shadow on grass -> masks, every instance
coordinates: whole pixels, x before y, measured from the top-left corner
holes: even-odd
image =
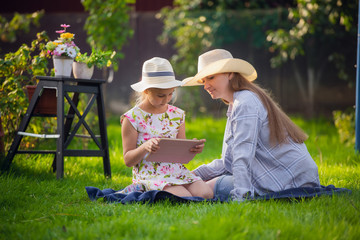
[[[56,176],[56,172],[53,172],[52,164],[53,160],[53,156],[49,155],[48,156],[42,155],[18,155],[13,160],[8,170],[1,170],[1,174],[8,177],[10,182],[12,178],[25,178],[29,181],[55,181],[71,183],[81,182],[85,185],[91,185],[100,186],[107,185],[112,182],[112,178],[105,177],[103,167],[102,158],[91,159],[87,158],[65,158],[64,167],[64,178],[57,180]],[[131,177],[131,169],[126,167],[125,165],[118,164],[112,168],[112,176],[118,176]]]

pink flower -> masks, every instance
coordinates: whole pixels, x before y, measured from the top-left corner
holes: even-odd
[[[148,133],[144,133],[143,136],[144,141],[146,141],[152,138],[150,136]]]
[[[71,26],[66,24],[62,24],[59,26],[66,28],[70,27]]]
[[[160,171],[161,173],[166,174],[169,169],[167,166],[163,166]]]
[[[134,119],[128,115],[124,114],[126,115],[123,115],[129,119],[129,121],[134,123],[135,121],[135,119]]]
[[[174,106],[170,106],[170,104],[168,108],[169,112],[172,112],[176,110],[177,108]]]
[[[141,121],[140,123],[139,121],[139,125],[145,129],[146,129],[146,122],[145,121]]]
[[[57,52],[59,51],[54,50],[53,53],[53,55],[60,56],[61,56],[61,53]]]
[[[60,30],[56,31],[56,33],[64,33],[66,31],[64,30]]]

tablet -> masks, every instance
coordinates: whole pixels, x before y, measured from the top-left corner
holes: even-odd
[[[179,163],[186,164],[193,159],[196,153],[190,151],[191,148],[202,143],[200,140],[181,139],[165,138],[160,138],[159,146],[160,148],[154,153],[150,153],[145,160],[153,162],[160,162]]]

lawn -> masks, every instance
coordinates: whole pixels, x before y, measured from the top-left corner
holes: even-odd
[[[107,188],[120,189],[131,182],[131,169],[126,167],[123,162],[121,143],[121,131],[117,117],[108,120],[108,132],[112,173],[112,179],[104,179],[102,158],[65,158],[65,178],[57,181],[55,174],[50,171],[53,156],[25,155],[16,155],[9,171],[0,175],[0,239],[360,239],[360,156],[355,154],[353,146],[346,146],[340,143],[336,130],[331,121],[319,120],[304,121],[300,117],[293,120],[308,133],[309,137],[306,143],[311,154],[318,165],[321,184],[347,188],[353,190],[351,195],[346,194],[329,197],[325,196],[309,200],[279,201],[253,201],[249,202],[175,204],[164,202],[153,204],[138,204],[126,205],[105,203],[102,199],[91,203],[85,191],[85,186],[94,186],[102,189]],[[191,169],[220,156],[225,119],[199,118],[187,124],[187,138],[206,138],[207,142],[203,153],[186,166]]]

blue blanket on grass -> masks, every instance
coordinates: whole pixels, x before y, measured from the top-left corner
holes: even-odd
[[[216,202],[221,202],[216,198],[209,200],[199,197],[179,197],[165,191],[154,190],[146,192],[133,192],[129,194],[122,194],[112,189],[107,189],[101,190],[95,187],[85,187],[90,200],[95,201],[100,198],[103,198],[105,202],[114,203],[120,203],[124,204],[129,203],[154,203],[165,200],[176,203],[203,202],[201,201]],[[332,185],[327,186],[315,187],[314,188],[308,187],[294,188],[277,192],[269,193],[268,194],[250,199],[248,200],[259,200],[282,199],[294,199],[311,198],[320,196],[325,195],[330,196],[334,194],[345,193],[351,194],[351,190],[344,188],[337,188]]]

